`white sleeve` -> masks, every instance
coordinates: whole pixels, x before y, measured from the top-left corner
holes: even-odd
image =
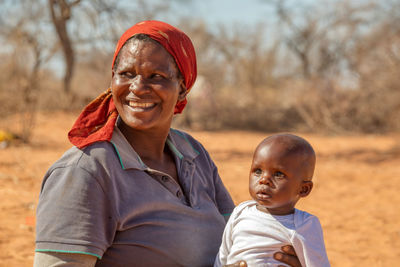
[[[223,266],[227,264],[227,257],[230,251],[232,244],[232,231],[235,214],[236,209],[235,209],[229,218],[229,219],[225,227],[224,232],[222,238],[222,240],[219,251],[217,255],[214,263],[214,267],[219,267]]]
[[[94,267],[96,263],[97,259],[95,256],[88,255],[84,254],[68,253],[48,252],[36,252],[35,254],[33,267],[57,267],[61,266],[78,267]]]
[[[322,229],[321,225],[317,217],[310,215],[297,229],[296,227],[296,232],[293,236],[292,244],[300,261],[302,266],[313,267],[331,267],[327,256],[325,247],[324,242]]]

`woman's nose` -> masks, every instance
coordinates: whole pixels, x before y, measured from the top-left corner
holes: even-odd
[[[149,91],[149,88],[146,83],[144,78],[140,75],[136,75],[134,79],[133,78],[128,89],[137,95],[138,94],[145,93]]]

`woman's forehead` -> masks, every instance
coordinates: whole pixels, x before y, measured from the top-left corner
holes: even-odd
[[[125,67],[128,65],[138,62],[141,64],[145,63],[147,66],[174,69],[177,71],[177,68],[174,59],[163,46],[154,41],[132,40],[123,47],[120,52],[120,58],[119,67]]]
[[[146,52],[150,52],[150,54],[158,55],[162,55],[172,57],[164,47],[155,41],[133,39],[126,43],[123,47],[120,52],[120,56],[125,57],[135,57],[142,53]]]

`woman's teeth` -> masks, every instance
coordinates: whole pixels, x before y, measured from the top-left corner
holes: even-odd
[[[150,108],[156,105],[154,104],[156,103],[141,103],[133,101],[129,101],[129,103],[128,103],[130,107],[135,108]]]

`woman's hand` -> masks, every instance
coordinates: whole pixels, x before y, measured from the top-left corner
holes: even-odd
[[[246,261],[242,261],[244,260],[237,262],[233,264],[224,265],[223,267],[247,267],[247,265]]]
[[[274,254],[274,258],[279,261],[287,264],[292,267],[302,267],[300,262],[297,256],[293,247],[294,246],[286,245],[281,248],[283,252],[277,252]]]
[[[284,246],[281,248],[283,252],[277,252],[273,255],[275,259],[292,267],[302,267],[293,247],[294,246],[286,245],[288,246]],[[247,267],[247,263],[244,261],[240,261],[234,264],[224,265],[224,267]],[[284,267],[283,265],[280,267]]]

